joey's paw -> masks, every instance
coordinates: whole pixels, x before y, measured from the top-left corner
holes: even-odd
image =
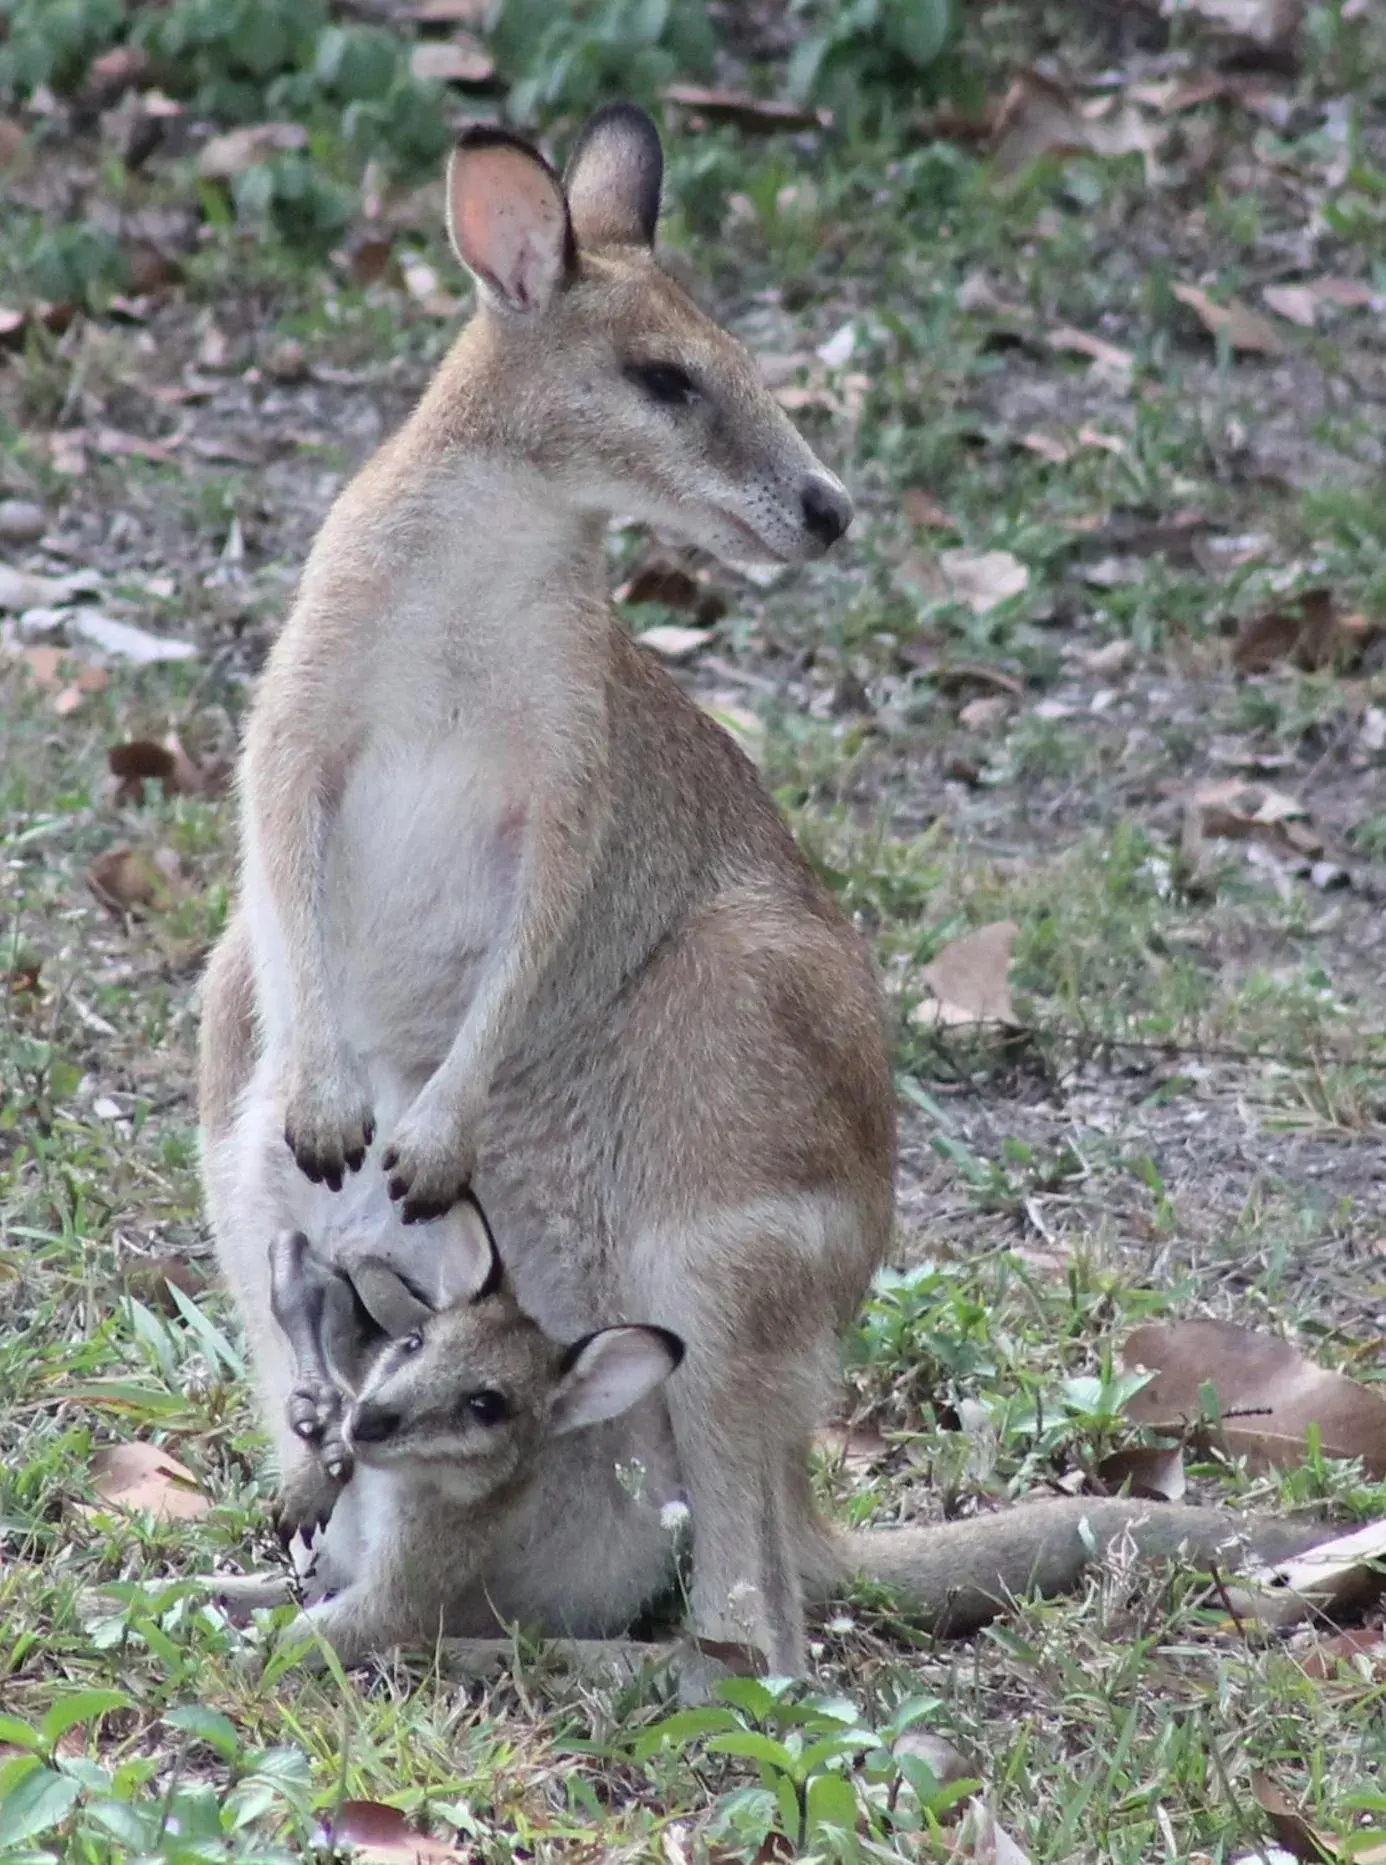
[[[389,1198],[401,1204],[404,1223],[422,1222],[443,1215],[459,1201],[469,1187],[476,1165],[476,1150],[468,1134],[433,1126],[415,1118],[411,1109],[382,1155],[382,1166],[388,1176]]]
[[[343,1057],[334,1068],[296,1068],[286,1110],[284,1136],[300,1170],[312,1183],[325,1183],[333,1192],[341,1189],[345,1173],[359,1170],[374,1137],[375,1125],[366,1078],[354,1060]]]
[[[290,1393],[286,1409],[290,1427],[303,1442],[316,1447],[318,1464],[329,1477],[339,1484],[345,1482],[350,1475],[353,1461],[343,1434],[345,1404],[343,1396],[333,1384],[307,1375]]]
[[[278,1538],[285,1548],[300,1533],[307,1542],[329,1521],[343,1484],[317,1461],[307,1463],[281,1484],[271,1507],[271,1520]]]

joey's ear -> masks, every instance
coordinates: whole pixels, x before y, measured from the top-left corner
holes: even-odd
[[[456,254],[477,278],[484,299],[500,310],[520,314],[540,312],[546,307],[575,265],[575,242],[563,189],[558,177],[535,148],[504,130],[486,127],[464,132],[450,159],[447,180],[447,225]]]
[[[621,1414],[671,1374],[682,1360],[684,1349],[680,1338],[667,1330],[650,1326],[618,1326],[598,1331],[573,1344],[565,1355],[550,1415],[551,1426],[559,1434]]]
[[[353,1395],[359,1391],[368,1365],[382,1343],[383,1322],[379,1321],[357,1287],[345,1274],[335,1270],[330,1272],[325,1281],[319,1336],[323,1356],[330,1374],[341,1390]],[[369,1271],[375,1266],[369,1263],[364,1266]]]
[[[440,1220],[430,1227],[438,1233],[433,1267],[438,1278],[438,1307],[480,1301],[494,1294],[501,1286],[504,1270],[490,1227],[476,1197],[469,1192]]]
[[[387,1263],[377,1258],[364,1258],[354,1265],[350,1276],[357,1296],[371,1319],[392,1339],[397,1339],[421,1327],[435,1311],[418,1291]]]
[[[565,170],[565,184],[574,232],[580,246],[633,245],[653,246],[660,205],[664,158],[658,130],[648,114],[634,105],[619,102],[595,112],[580,133]]]

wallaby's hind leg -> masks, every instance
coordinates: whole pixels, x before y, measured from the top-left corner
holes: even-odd
[[[644,1286],[625,1298],[679,1333],[688,1344],[686,1359],[667,1387],[671,1422],[692,1517],[693,1549],[692,1606],[695,1630],[705,1637],[757,1645],[776,1674],[801,1674],[805,1664],[799,1498],[810,1435],[826,1405],[838,1359],[823,1283],[852,1212],[826,1197],[806,1194],[759,1202],[748,1210],[705,1215],[694,1232],[650,1234],[636,1253]]]
[[[340,1435],[344,1400],[327,1362],[324,1337],[330,1282],[338,1279],[312,1257],[308,1240],[301,1231],[280,1231],[270,1246],[272,1312],[287,1340],[295,1362],[295,1381],[286,1404],[289,1426],[301,1440],[317,1447],[320,1459],[331,1476],[345,1481],[351,1460]]]

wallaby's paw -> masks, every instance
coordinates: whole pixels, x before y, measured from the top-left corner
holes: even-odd
[[[330,1478],[339,1484],[345,1482],[351,1473],[353,1461],[342,1431],[345,1408],[344,1398],[335,1385],[309,1375],[303,1378],[290,1394],[286,1409],[289,1426],[302,1441],[317,1448],[317,1462]]]
[[[325,1183],[333,1192],[341,1189],[345,1173],[359,1171],[374,1136],[375,1126],[366,1077],[352,1058],[341,1057],[335,1067],[313,1069],[299,1066],[294,1070],[286,1112],[284,1138],[300,1170],[312,1183]]]
[[[460,1132],[426,1117],[419,1101],[410,1109],[382,1155],[382,1166],[389,1175],[388,1192],[391,1199],[401,1203],[404,1223],[420,1222],[442,1216],[460,1200],[471,1182],[476,1163],[476,1149],[470,1138],[470,1124]]]
[[[287,1547],[296,1534],[301,1534],[307,1542],[329,1521],[343,1482],[333,1476],[315,1459],[305,1464],[282,1484],[271,1507],[271,1520],[281,1544]]]

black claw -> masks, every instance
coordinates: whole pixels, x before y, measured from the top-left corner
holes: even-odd
[[[322,1183],[324,1176],[324,1170],[315,1158],[295,1152],[295,1157],[300,1170],[309,1181],[315,1184]]]
[[[389,1181],[387,1189],[389,1198],[395,1202],[404,1197],[408,1189],[407,1181],[400,1177],[394,1177]]]
[[[359,1171],[365,1160],[365,1149],[359,1146],[347,1152],[345,1156],[347,1168],[353,1173]]]
[[[381,1163],[383,1171],[391,1171],[398,1163],[398,1149],[392,1146],[383,1154]]]
[[[376,1130],[373,1116],[367,1115],[363,1125],[364,1146],[369,1147],[373,1142]]]

